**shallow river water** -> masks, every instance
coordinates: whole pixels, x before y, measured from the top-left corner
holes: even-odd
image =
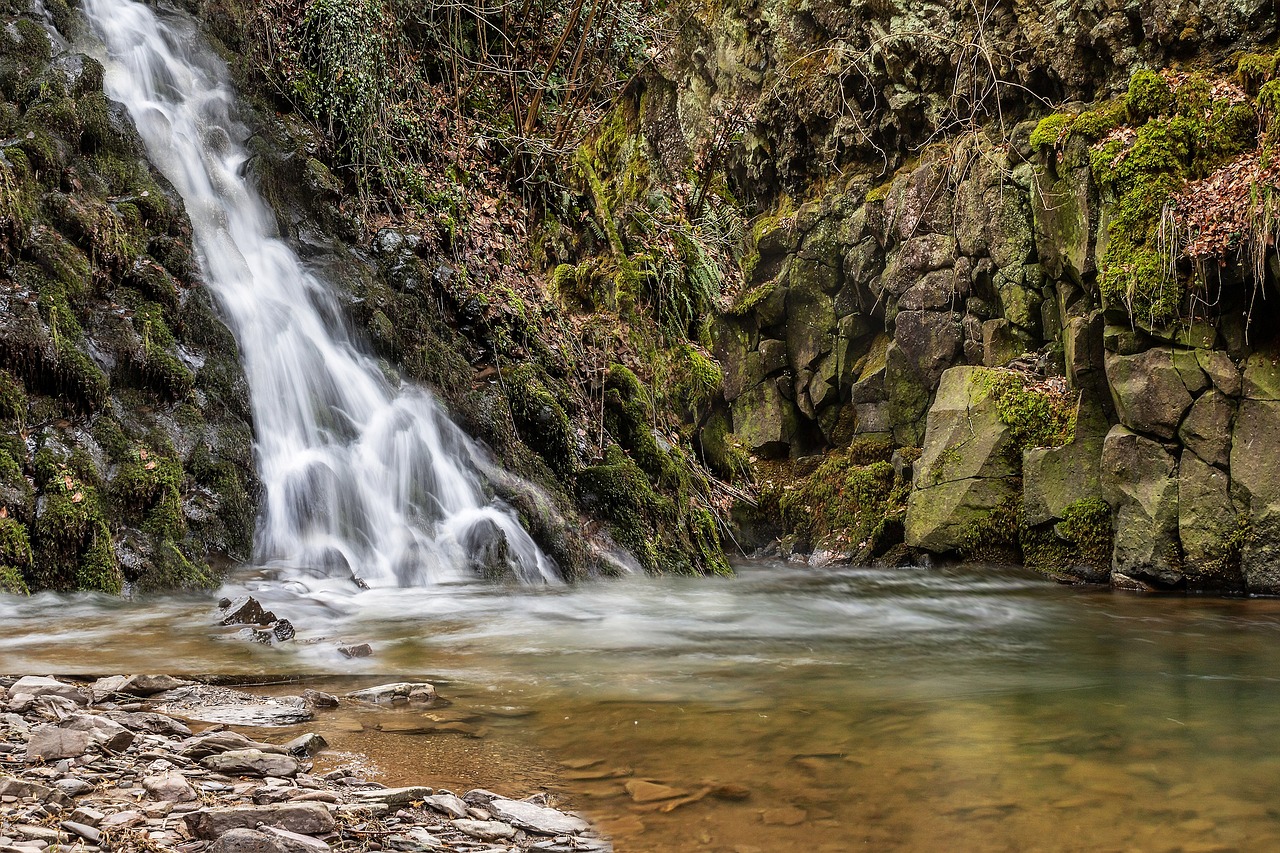
[[[361,759],[393,782],[421,782],[459,789],[480,786],[518,795],[548,788],[613,834],[618,851],[1083,850],[1199,851],[1280,849],[1280,754],[1273,748],[1280,695],[1280,601],[1141,597],[1060,587],[1021,573],[980,570],[803,570],[776,564],[752,564],[731,580],[632,579],[571,587],[499,588],[477,584],[361,593],[248,576],[223,594],[250,591],[300,629],[298,641],[271,649],[235,639],[212,625],[212,602],[206,598],[121,602],[85,597],[0,598],[0,672],[86,674],[144,670],[207,674],[307,673],[307,685],[336,692],[383,677],[433,679],[447,703],[421,714],[329,711],[308,727],[325,733],[335,748],[327,763]],[[746,799],[705,798],[668,811],[634,802],[622,786],[635,778],[696,793],[720,784],[744,787]],[[336,648],[350,642],[371,642],[373,657],[347,660]],[[257,688],[268,692],[300,689],[285,683]]]

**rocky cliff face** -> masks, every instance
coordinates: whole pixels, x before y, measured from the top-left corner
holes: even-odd
[[[177,196],[147,164],[129,120],[102,92],[102,66],[50,32],[74,33],[75,16],[64,4],[51,1],[49,19],[31,15],[25,3],[0,4],[0,591],[89,589],[107,592],[213,586],[218,580],[210,561],[250,556],[256,496],[247,395],[232,336],[218,319],[193,262],[189,226]]]
[[[1276,593],[1277,498],[1263,470],[1274,449],[1275,258],[1272,240],[1274,55],[1246,51],[1275,36],[1275,12],[1269,4],[1017,4],[980,10],[915,4],[765,4],[692,10],[682,50],[637,96],[638,130],[653,161],[674,169],[682,152],[695,152],[692,169],[723,167],[727,191],[755,214],[743,254],[742,283],[710,330],[725,377],[719,405],[700,433],[702,445],[724,470],[744,451],[763,480],[764,517],[784,521],[784,546],[817,559],[901,559],[906,549],[980,559],[1019,560],[1057,576],[1140,587]],[[864,486],[880,470],[883,485],[871,501]],[[734,135],[715,135],[730,120]]]

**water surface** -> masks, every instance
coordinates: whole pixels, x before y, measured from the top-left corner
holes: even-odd
[[[430,781],[458,789],[478,785],[521,793],[549,787],[614,833],[620,851],[1067,850],[1248,850],[1280,848],[1280,758],[1270,746],[1280,691],[1280,601],[1135,597],[1061,587],[1022,573],[979,570],[807,570],[757,563],[732,580],[630,579],[565,588],[494,587],[476,583],[355,593],[337,582],[298,583],[248,574],[225,593],[250,591],[299,627],[299,641],[272,649],[229,638],[211,626],[209,599],[164,599],[132,603],[91,597],[0,599],[0,659],[8,672],[87,672],[157,669],[198,673],[309,673],[314,683],[336,690],[380,676],[432,678],[451,702],[433,715],[329,713],[316,723],[340,752],[360,753],[394,781]],[[709,798],[666,812],[631,802],[622,785],[641,778],[697,792],[711,785],[738,784],[751,793],[743,802]],[[338,646],[370,641],[375,656],[348,661]],[[466,733],[427,730],[458,721]]]

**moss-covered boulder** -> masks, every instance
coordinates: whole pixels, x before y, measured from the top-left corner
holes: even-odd
[[[915,467],[915,478],[905,519],[905,539],[907,546],[938,552],[959,551],[973,526],[1019,493],[1013,479],[1018,474],[1016,445],[1008,426],[1001,420],[992,391],[993,372],[977,367],[957,367],[945,372],[928,416],[921,456]]]

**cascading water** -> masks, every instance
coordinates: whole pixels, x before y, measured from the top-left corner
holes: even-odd
[[[249,386],[255,424],[257,457],[266,495],[256,546],[256,561],[296,576],[339,577],[348,572],[374,586],[413,586],[466,577],[474,561],[504,559],[521,581],[555,581],[555,568],[503,504],[487,499],[473,462],[480,450],[445,415],[426,392],[410,385],[394,386],[348,336],[336,296],[275,233],[271,211],[243,177],[248,131],[234,118],[235,100],[225,65],[202,46],[193,25],[184,18],[160,20],[150,8],[132,0],[84,0],[84,11],[106,48],[106,92],[129,109],[153,162],[181,194],[191,220],[202,270],[238,341]]]

